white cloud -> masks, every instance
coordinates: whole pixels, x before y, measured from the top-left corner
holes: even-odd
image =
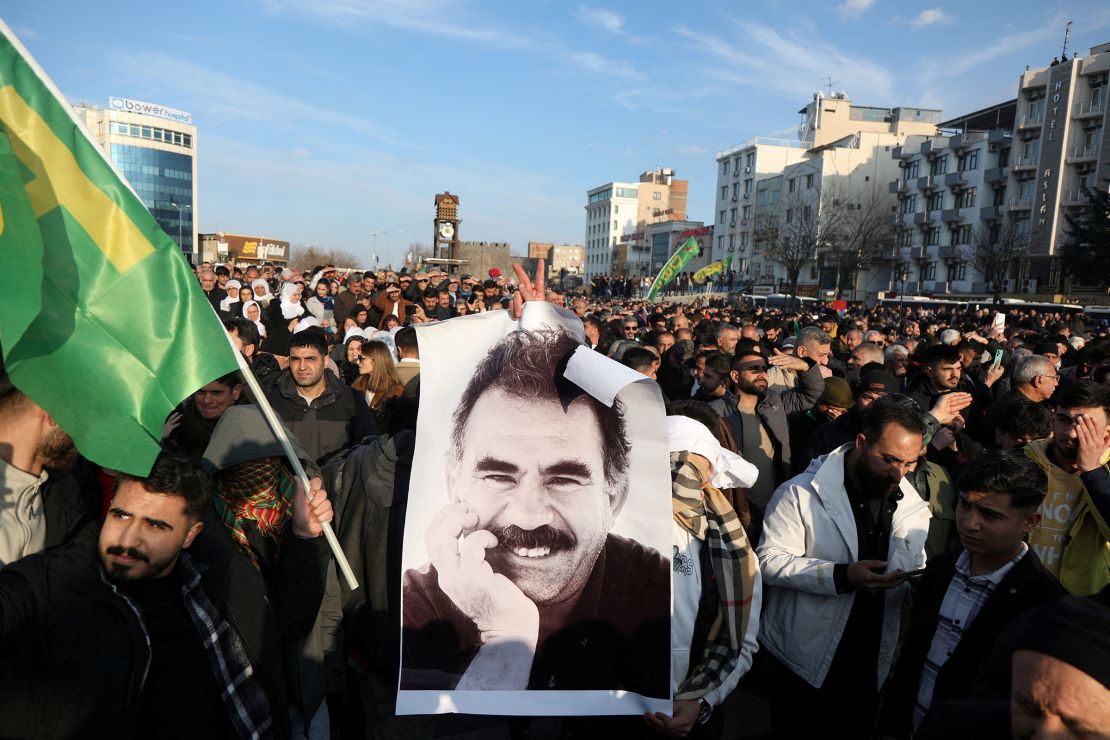
[[[951,22],[953,18],[945,13],[942,8],[938,7],[921,11],[909,24],[914,30],[919,30],[928,26],[946,24]]]
[[[579,21],[588,26],[600,28],[611,33],[620,34],[624,31],[625,18],[619,14],[605,9],[579,5],[574,14]]]
[[[270,12],[308,16],[329,24],[345,27],[357,22],[375,23],[402,30],[477,42],[502,48],[516,48],[531,45],[531,40],[519,34],[502,29],[480,27],[463,14],[456,0],[261,0]]]
[[[308,100],[296,99],[252,82],[239,79],[224,72],[207,68],[185,59],[157,53],[137,53],[115,52],[109,56],[109,62],[121,79],[137,86],[174,92],[181,105],[195,114],[242,121],[260,121],[275,125],[305,128],[309,126],[340,127],[383,142],[400,145],[391,134],[378,127],[367,117],[323,106]]]
[[[720,37],[693,31],[685,27],[675,28],[675,33],[691,41],[693,49],[707,53],[718,61],[702,73],[728,83],[772,93],[794,101],[805,101],[820,87],[824,78],[830,75],[858,101],[862,98],[885,99],[893,96],[895,88],[893,73],[872,60],[843,51],[814,29],[801,26],[791,30],[782,30],[744,19],[733,19],[741,32]],[[742,38],[744,43],[732,43],[731,38]]]
[[[837,8],[838,13],[845,18],[854,18],[863,14],[875,4],[876,0],[844,0]]]
[[[609,59],[594,52],[577,52],[571,54],[569,58],[572,63],[588,71],[618,77],[639,77],[639,73],[628,63]]]

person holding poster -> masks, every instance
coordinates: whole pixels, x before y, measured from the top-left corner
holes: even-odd
[[[414,460],[406,531],[402,599],[402,658],[398,713],[444,711],[497,714],[638,714],[649,708],[670,707],[670,561],[664,556],[670,541],[666,515],[667,463],[661,399],[656,385],[584,347],[580,320],[566,311],[536,300],[527,304],[519,328],[506,311],[465,318],[472,332],[464,344],[445,346],[446,336],[462,338],[464,326],[430,337],[451,322],[419,328],[426,385],[422,389],[417,451],[428,463]],[[475,361],[462,389],[445,390],[450,375],[457,383],[468,350]],[[614,379],[608,393],[588,386],[607,371]],[[624,510],[640,527],[615,532]],[[574,377],[573,366],[582,362],[603,364],[580,375]],[[652,427],[638,454],[634,449],[641,427]],[[444,367],[423,351],[426,347],[451,359]],[[644,478],[639,463],[646,452],[653,460],[644,467],[655,477]],[[440,480],[423,480],[439,459]],[[599,705],[583,704],[582,695],[598,692]],[[572,694],[575,701],[562,704],[551,692]],[[451,416],[437,424],[429,415],[446,410]],[[644,423],[644,413],[659,414],[654,427]],[[528,704],[531,690],[543,690],[543,697]],[[656,700],[634,704],[629,693]],[[442,498],[428,500],[428,492],[437,487]],[[633,490],[639,504],[626,506]]]

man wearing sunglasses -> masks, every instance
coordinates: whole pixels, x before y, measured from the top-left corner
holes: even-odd
[[[814,406],[823,394],[825,386],[818,364],[814,359],[779,353],[767,358],[756,352],[742,350],[732,358],[730,377],[732,390],[710,405],[729,425],[738,444],[740,453],[759,470],[758,481],[747,493],[752,514],[752,539],[757,539],[759,519],[775,488],[791,476],[791,451],[787,418],[789,414],[804,411]],[[795,388],[782,392],[768,389],[768,367],[797,370],[797,384]]]

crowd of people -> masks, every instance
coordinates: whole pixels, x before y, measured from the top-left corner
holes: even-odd
[[[304,491],[238,372],[215,380],[190,395],[165,421],[162,453],[146,478],[114,472],[78,456],[66,431],[0,371],[0,737],[380,738],[455,737],[814,737],[877,738],[1109,737],[1110,723],[1110,332],[1104,321],[1007,305],[997,311],[944,307],[765,310],[739,298],[647,303],[631,280],[563,293],[523,274],[479,277],[434,269],[343,273],[328,264],[300,273],[267,265],[203,264],[196,279],[271,406],[287,427],[311,481]],[[421,395],[418,325],[501,309],[518,317],[524,303],[552,302],[580,319],[582,333],[541,366],[528,359],[526,372],[553,375],[582,344],[653,381],[666,408],[675,542],[671,558],[671,712],[632,717],[396,716],[402,633],[400,551]],[[528,435],[521,419],[487,417],[454,428],[459,435]],[[361,586],[355,591],[342,580],[321,534],[329,521]],[[569,671],[556,689],[592,689],[590,671]],[[555,518],[571,516],[541,496],[529,505]],[[490,365],[473,393],[506,383]],[[539,548],[517,527],[518,549],[534,558]],[[605,412],[596,411],[601,442],[608,445]],[[618,464],[605,453],[606,481]]]

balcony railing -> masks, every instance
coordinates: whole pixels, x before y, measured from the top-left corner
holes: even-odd
[[[1029,115],[1023,116],[1019,123],[1019,128],[1033,128],[1043,126],[1043,113],[1038,113]]]
[[[1099,151],[1098,146],[1092,144],[1072,147],[1068,153],[1068,157],[1069,161],[1079,160],[1096,159]]]
[[[1031,156],[1024,156],[1013,159],[1012,166],[1013,170],[1031,169],[1035,168],[1037,164],[1036,158]]]
[[[1030,210],[1032,207],[1032,198],[1014,198],[1009,201],[1008,206],[1009,210],[1013,211],[1016,210]]]
[[[1084,205],[1090,201],[1089,193],[1084,189],[1074,189],[1066,192],[1064,196],[1064,203],[1067,205]]]
[[[1099,100],[1097,101],[1091,101],[1084,103],[1077,104],[1074,109],[1073,114],[1078,117],[1093,116],[1101,115],[1106,109],[1105,101]]]

